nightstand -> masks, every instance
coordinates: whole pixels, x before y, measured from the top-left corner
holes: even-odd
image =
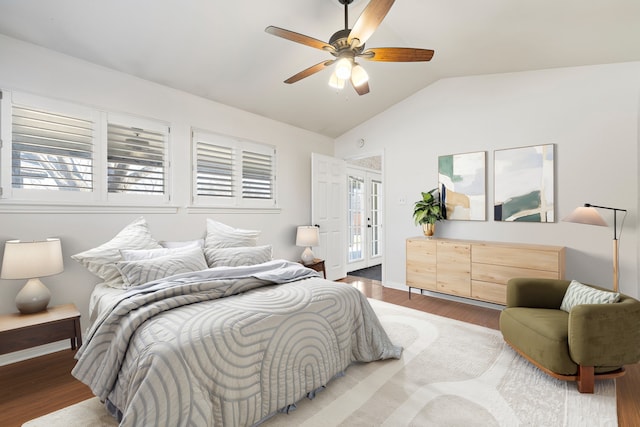
[[[4,354],[66,339],[70,339],[72,349],[78,349],[82,344],[80,321],[80,314],[73,303],[49,308],[42,312],[31,314],[24,314],[16,313],[4,315],[0,315],[0,354]]]
[[[301,261],[298,262],[302,264],[306,267],[314,270],[318,272],[322,272],[323,273],[323,277],[326,279],[325,261],[322,259],[315,258],[311,264],[305,264]]]

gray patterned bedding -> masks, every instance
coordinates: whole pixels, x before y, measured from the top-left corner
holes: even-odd
[[[248,267],[217,268],[178,275],[146,284],[125,292],[112,309],[96,320],[77,356],[78,362],[72,372],[75,377],[87,384],[125,426],[191,425],[204,426],[244,426],[256,424],[326,385],[355,361],[366,362],[389,358],[399,358],[402,350],[391,343],[364,295],[353,287],[319,278],[315,272],[296,263],[276,260]]]

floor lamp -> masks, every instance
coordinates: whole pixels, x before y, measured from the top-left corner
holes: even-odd
[[[585,202],[584,206],[576,208],[572,213],[563,219],[563,221],[602,226],[609,226],[595,208],[602,209],[612,210],[614,213],[613,250],[613,288],[614,292],[618,292],[619,278],[619,241],[617,235],[617,212],[627,212],[627,209],[623,209],[594,205]]]

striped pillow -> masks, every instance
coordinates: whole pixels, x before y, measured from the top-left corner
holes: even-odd
[[[575,306],[583,304],[605,304],[618,302],[620,295],[619,293],[603,291],[585,285],[573,279],[566,292],[560,307],[561,310],[568,312]]]
[[[104,280],[105,284],[112,287],[121,288],[123,283],[120,273],[115,264],[122,259],[120,250],[125,249],[143,249],[162,248],[159,244],[152,236],[150,232],[146,221],[144,217],[139,217],[124,228],[113,238],[109,241],[95,248],[71,256],[71,258],[79,262],[84,266],[92,273]]]
[[[117,263],[117,268],[123,277],[126,288],[137,286],[152,281],[172,276],[177,274],[203,270],[208,268],[204,255],[200,247],[192,247],[183,250],[152,258],[129,261],[122,261]]]

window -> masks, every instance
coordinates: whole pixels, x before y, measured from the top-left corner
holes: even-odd
[[[275,151],[273,147],[206,132],[194,131],[192,135],[194,172],[193,199],[195,205],[207,206],[272,207],[276,206],[275,185]]]
[[[364,179],[360,177],[349,175],[348,178],[348,232],[349,236],[348,255],[348,261],[352,262],[364,259],[363,246],[364,223],[363,219],[364,215]]]
[[[113,194],[125,194],[148,197],[150,196],[163,197],[167,194],[166,188],[167,176],[167,140],[169,128],[163,124],[145,120],[110,114],[108,119],[107,130],[107,190],[111,199]]]
[[[12,145],[11,149],[12,189],[34,189],[64,191],[93,191],[93,153],[94,123],[90,120],[70,116],[26,107],[14,106],[12,110]]]
[[[167,202],[170,197],[167,189],[168,175],[168,143],[169,127],[161,122],[109,113],[86,107],[17,92],[5,92],[2,98],[2,140],[11,142],[3,145],[1,155],[1,177],[2,197],[18,201],[57,203],[82,202],[98,204],[113,201],[129,204],[155,204]]]
[[[242,197],[245,199],[259,199],[266,200],[273,199],[273,154],[269,152],[262,153],[245,148],[242,152]]]
[[[196,141],[196,196],[228,198],[232,198],[235,196],[234,191],[234,151],[232,147],[218,145],[200,140]]]
[[[2,98],[2,129],[1,176],[2,198],[18,200],[62,203],[83,201],[88,202],[95,199],[96,189],[99,184],[96,175],[97,142],[100,116],[99,112],[82,106],[15,92],[4,92]]]

